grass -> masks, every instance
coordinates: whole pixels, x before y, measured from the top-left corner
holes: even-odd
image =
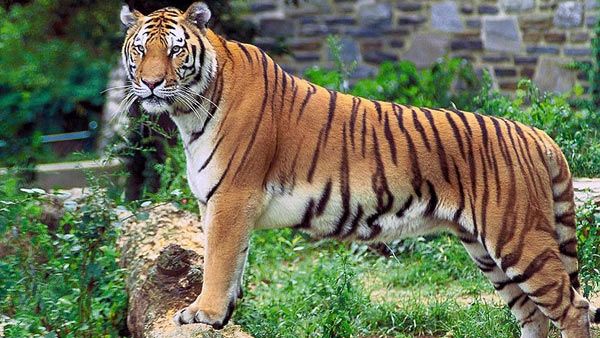
[[[518,325],[486,279],[476,268],[458,240],[450,235],[406,240],[394,246],[395,257],[387,258],[374,254],[364,245],[343,243],[332,241],[314,241],[289,229],[256,231],[253,236],[246,278],[246,296],[238,307],[234,320],[256,337],[513,337],[519,335]],[[588,235],[582,232],[580,242],[587,268],[598,267],[598,236],[594,232],[589,237],[590,217],[599,211],[589,204],[579,209],[580,229],[586,229]],[[584,284],[588,289],[598,291],[598,274],[583,274]],[[591,229],[598,229],[597,223],[592,222]],[[559,337],[555,329],[551,337]]]

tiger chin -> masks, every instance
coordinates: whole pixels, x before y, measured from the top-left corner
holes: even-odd
[[[560,148],[544,132],[509,120],[450,109],[428,109],[371,100],[331,91],[287,73],[257,47],[222,38],[206,27],[211,15],[205,3],[194,3],[184,12],[174,8],[164,8],[145,16],[124,6],[120,18],[129,29],[122,49],[123,63],[133,87],[125,103],[139,102],[149,114],[168,113],[177,126],[186,152],[188,183],[199,202],[206,242],[203,290],[195,301],[175,316],[177,324],[204,323],[219,329],[228,323],[241,292],[243,272],[249,247],[250,232],[256,228],[292,227],[322,238],[327,237],[363,241],[384,241],[446,230],[458,236],[475,263],[490,280],[521,326],[522,337],[547,337],[550,321],[560,329],[563,337],[590,337],[590,322],[600,322],[600,312],[581,296],[578,273],[572,177]]]

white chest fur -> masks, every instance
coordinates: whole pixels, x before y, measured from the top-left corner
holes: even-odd
[[[218,116],[214,116],[205,126],[205,118],[199,118],[195,114],[189,114],[173,116],[172,117],[180,132],[184,149],[186,156],[186,173],[189,185],[195,196],[203,203],[205,203],[208,195],[218,181],[222,172],[218,162],[214,158],[215,148],[217,145],[215,126],[218,125]],[[203,133],[199,136],[196,134],[203,129]]]

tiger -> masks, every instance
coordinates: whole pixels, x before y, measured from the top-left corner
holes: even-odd
[[[168,114],[177,126],[186,157],[186,174],[191,190],[198,201],[205,238],[205,259],[202,291],[196,300],[173,316],[177,324],[204,323],[218,330],[228,323],[241,294],[252,229],[293,227],[318,238],[378,242],[447,231],[457,236],[476,265],[487,276],[520,325],[521,337],[548,337],[550,322],[560,329],[563,337],[590,337],[591,323],[600,323],[600,312],[581,295],[578,269],[574,195],[570,168],[558,145],[543,131],[507,119],[451,109],[432,109],[366,99],[324,88],[288,73],[258,47],[224,38],[207,27],[212,14],[206,4],[197,1],[184,11],[169,6],[146,15],[123,5],[120,17],[127,30],[121,57],[131,84],[125,105],[139,104],[148,115]]]

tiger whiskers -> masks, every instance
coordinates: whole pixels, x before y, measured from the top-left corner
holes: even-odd
[[[181,88],[186,94],[194,96],[194,95],[199,97],[201,99],[206,101],[212,105],[218,110],[220,110],[220,107],[215,103],[211,100],[203,95],[195,92],[188,87],[183,86]]]
[[[130,91],[129,91],[120,103],[117,109],[117,113],[109,120],[109,124],[113,123],[115,119],[120,119],[127,110],[128,112],[132,104],[136,101],[137,97],[134,92]]]
[[[132,89],[132,85],[130,84],[126,84],[128,85],[122,85],[110,87],[100,92],[102,94],[107,93],[105,92],[121,90],[128,92],[127,91]]]

